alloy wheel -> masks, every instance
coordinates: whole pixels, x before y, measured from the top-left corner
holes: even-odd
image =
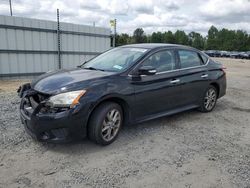
[[[106,115],[103,121],[102,130],[102,136],[105,141],[109,141],[113,139],[117,134],[119,130],[121,123],[121,116],[120,112],[116,109],[111,109]]]
[[[217,97],[217,94],[215,90],[216,89],[210,88],[206,93],[204,104],[204,106],[206,109],[206,110],[210,111],[215,106]]]

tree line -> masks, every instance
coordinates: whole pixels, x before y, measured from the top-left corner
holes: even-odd
[[[202,50],[215,50],[238,51],[250,51],[250,35],[246,31],[240,30],[231,30],[223,28],[224,29],[218,30],[215,26],[211,26],[206,37],[202,36],[200,33],[192,31],[188,34],[181,30],[177,30],[176,32],[169,31],[163,32],[154,32],[150,35],[146,35],[146,34],[142,28],[137,28],[133,33],[133,35],[129,35],[125,33],[117,34],[116,37],[116,46],[119,46],[127,44],[138,43],[170,43],[187,45]]]

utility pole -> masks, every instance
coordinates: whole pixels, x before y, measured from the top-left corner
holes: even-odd
[[[114,20],[110,20],[110,23],[111,27],[115,28],[114,29],[113,38],[112,42],[113,42],[112,46],[115,47],[115,43],[116,31],[117,21],[115,18]],[[112,35],[111,34],[111,36],[112,36]]]
[[[9,0],[10,10],[10,14],[12,17],[12,5],[11,0]]]

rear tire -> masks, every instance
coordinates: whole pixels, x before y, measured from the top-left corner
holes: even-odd
[[[199,108],[198,109],[199,111],[204,112],[209,112],[213,110],[216,105],[217,100],[218,96],[218,92],[216,88],[214,86],[210,85],[207,89],[204,94]]]
[[[112,143],[117,137],[123,123],[123,115],[122,108],[117,103],[111,102],[105,102],[95,109],[92,115],[91,116],[88,126],[88,135],[89,139],[100,145],[107,145]]]

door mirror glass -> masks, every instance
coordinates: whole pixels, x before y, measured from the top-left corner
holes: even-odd
[[[138,71],[139,75],[152,75],[156,74],[156,69],[154,67],[150,66],[143,66],[141,67],[140,67]]]

